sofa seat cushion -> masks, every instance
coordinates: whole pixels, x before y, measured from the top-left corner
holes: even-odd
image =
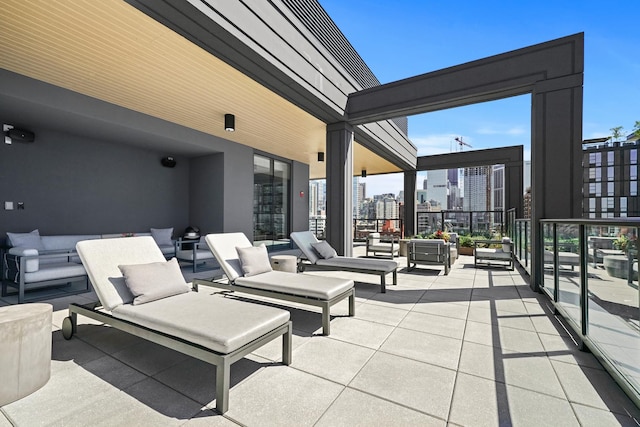
[[[339,269],[349,269],[368,270],[387,273],[396,270],[398,266],[397,262],[390,260],[382,260],[371,258],[339,257],[328,259],[320,259],[315,263],[319,266],[328,267],[333,267]]]
[[[325,300],[335,297],[353,288],[354,284],[353,280],[317,276],[304,274],[293,274],[288,272],[276,271],[273,271],[249,277],[240,277],[236,278],[234,283],[239,286],[245,286],[253,288],[307,297]]]
[[[376,243],[378,244],[369,245],[368,248],[369,251],[390,252],[392,248],[396,252],[397,252],[399,248],[399,244],[385,243]]]
[[[476,248],[476,258],[481,259],[503,260],[507,260],[507,261],[511,260],[512,256],[511,252],[505,252],[501,249],[485,248]]]
[[[39,270],[34,272],[26,272],[24,275],[25,283],[30,283],[66,278],[82,276],[86,276],[86,269],[80,264],[75,263],[61,262],[63,263],[41,264]]]
[[[176,258],[183,260],[194,261],[213,259],[215,257],[210,250],[204,249],[196,249],[195,254],[195,260],[194,259],[194,255],[193,250],[178,250],[176,253]]]
[[[165,256],[174,256],[175,254],[175,247],[172,243],[171,245],[158,245],[160,249]]]
[[[151,329],[184,339],[220,353],[227,354],[247,344],[287,322],[290,316],[288,311],[258,304],[252,304],[245,301],[239,301],[205,293],[190,292],[140,305],[124,304],[113,309],[112,313],[114,317],[132,322]]]

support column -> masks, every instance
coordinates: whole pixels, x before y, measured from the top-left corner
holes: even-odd
[[[416,170],[404,171],[404,237],[410,237],[416,234],[416,183],[417,175]]]
[[[531,288],[537,292],[543,279],[544,270],[542,236],[539,223],[540,219],[580,218],[582,214],[582,113],[583,97],[582,74],[569,78],[561,78],[545,81],[535,85],[532,95],[532,163],[531,167],[532,181],[531,254],[532,258],[531,281]]]
[[[505,205],[504,203],[505,212],[512,208],[516,208],[516,218],[521,218],[523,214],[523,197],[524,193],[523,184],[523,169],[522,146],[520,146],[521,152],[521,156],[519,161],[505,163],[505,174],[504,178],[505,196]]]
[[[345,121],[327,125],[326,155],[327,209],[326,240],[337,251],[338,255],[352,256],[353,250],[353,154],[353,127]]]

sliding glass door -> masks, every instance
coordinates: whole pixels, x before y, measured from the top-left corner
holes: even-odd
[[[291,168],[289,163],[262,155],[254,155],[254,236],[254,243],[259,244],[265,243],[270,250],[282,247],[289,247],[290,219],[290,204]]]

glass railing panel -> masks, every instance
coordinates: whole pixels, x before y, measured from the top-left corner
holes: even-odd
[[[555,265],[555,257],[554,232],[555,224],[545,223],[542,227],[542,234],[544,242],[544,273],[542,279],[543,290],[547,293],[549,297],[555,300],[555,272],[556,274]]]
[[[638,286],[638,260],[636,244],[638,232],[638,228],[616,227],[588,227],[587,233],[591,246],[589,250],[589,273],[587,277],[588,299],[588,336],[592,343],[597,346],[617,371],[627,379],[636,392],[640,394],[640,318],[640,292]]]
[[[575,225],[557,224],[558,254],[557,252],[559,266],[558,271],[558,297],[557,304],[562,307],[566,314],[575,324],[579,331],[582,326],[580,307],[580,294],[581,290],[580,285],[580,257],[577,248],[569,243],[567,247],[563,246],[563,242],[578,242],[579,236],[579,226]],[[562,249],[574,249],[574,251],[566,251]]]

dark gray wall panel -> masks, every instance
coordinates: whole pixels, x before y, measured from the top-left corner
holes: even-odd
[[[293,162],[292,167],[292,212],[291,231],[309,231],[309,165],[297,162]],[[299,197],[302,191],[304,197]]]
[[[214,155],[204,156],[191,159],[190,184],[188,188],[189,200],[189,206],[184,208],[189,210],[189,225],[199,227],[201,234],[216,233],[224,231],[224,184],[224,154],[220,153]]]
[[[176,168],[165,168],[159,163],[163,154],[110,143],[37,127],[30,129],[37,136],[34,143],[0,144],[0,195],[2,203],[0,213],[0,233],[3,239],[7,231],[24,232],[38,227],[42,234],[91,234],[147,231],[151,228],[175,227],[178,231],[186,226],[188,218],[188,194],[184,191],[188,186],[189,161],[178,156]],[[4,201],[24,202],[26,209],[9,211],[4,210]]]

